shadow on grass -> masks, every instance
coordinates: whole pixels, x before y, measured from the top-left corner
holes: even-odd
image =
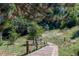
[[[75,38],[79,37],[79,30],[77,31],[72,35],[71,39],[75,39]]]

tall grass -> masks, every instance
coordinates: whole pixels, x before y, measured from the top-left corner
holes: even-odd
[[[76,42],[74,43],[69,42],[72,40],[71,38],[75,33],[75,32],[79,30],[78,26],[74,27],[70,29],[68,29],[64,30],[66,29],[62,30],[57,30],[49,31],[48,33],[49,35],[45,37],[46,40],[55,44],[58,45],[59,49],[59,55],[62,56],[77,56],[79,52],[79,37],[74,38],[73,40],[76,40]],[[61,33],[63,34],[61,35],[56,35],[60,33]]]

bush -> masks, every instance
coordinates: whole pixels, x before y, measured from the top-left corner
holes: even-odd
[[[8,38],[9,44],[14,44],[14,43],[19,36],[19,35],[16,31],[15,29],[11,29],[10,33],[9,34],[9,40]]]
[[[20,16],[19,18],[19,16],[17,17],[13,20],[12,19],[12,23],[14,27],[19,34],[21,34],[21,36],[28,34],[27,33],[27,26],[28,22],[27,19],[24,18]]]
[[[12,28],[8,28],[4,30],[2,34],[2,40],[10,42],[9,43],[9,44],[13,44],[16,39],[17,39],[19,35],[16,31],[16,30]]]

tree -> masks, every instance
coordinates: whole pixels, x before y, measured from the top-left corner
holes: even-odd
[[[43,28],[36,23],[37,22],[33,22],[29,25],[31,26],[28,26],[28,34],[29,32],[28,36],[28,40],[31,40],[29,39],[33,40],[36,47],[36,49],[38,49],[38,45],[37,41],[39,37],[39,35],[40,37],[43,32],[44,30],[45,29],[41,29]]]

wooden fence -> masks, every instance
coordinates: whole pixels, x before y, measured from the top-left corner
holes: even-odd
[[[31,44],[29,43],[30,41],[28,40],[28,41],[26,41],[26,54],[28,54],[31,52],[35,51],[47,45],[47,42],[45,41],[38,42],[37,40],[36,44]],[[31,47],[33,46],[33,47],[35,47],[35,48],[30,48],[30,45]],[[33,45],[31,46],[31,45]],[[31,50],[30,50],[31,49]]]

